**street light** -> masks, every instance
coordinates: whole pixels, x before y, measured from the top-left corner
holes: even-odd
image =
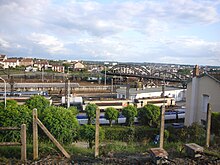
[[[106,87],[106,66],[104,66],[105,70],[105,75],[104,84]]]
[[[6,81],[1,77],[0,76],[1,81],[2,79],[4,83],[4,96],[5,108],[6,110]]]

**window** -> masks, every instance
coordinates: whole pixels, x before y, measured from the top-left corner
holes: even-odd
[[[202,112],[205,112],[206,114],[207,110],[207,106],[209,102],[209,95],[203,94],[202,99]]]

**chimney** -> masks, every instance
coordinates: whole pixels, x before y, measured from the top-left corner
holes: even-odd
[[[193,67],[193,77],[195,77],[199,76],[199,66],[197,65],[196,64],[194,69]]]

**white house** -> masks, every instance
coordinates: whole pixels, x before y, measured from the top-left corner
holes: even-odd
[[[10,68],[8,67],[16,68],[16,66],[19,66],[19,59],[15,58],[9,58],[11,59],[7,59],[3,61],[4,65],[4,68]]]
[[[188,126],[195,122],[202,124],[205,124],[207,115],[207,104],[210,103],[212,112],[220,112],[220,78],[219,73],[215,75],[214,76],[207,73],[200,75],[199,74],[199,70],[197,65],[194,71],[194,75],[192,81],[187,84],[186,105],[185,125]]]
[[[75,62],[73,65],[73,69],[76,70],[84,70],[85,69],[85,65],[81,62]]]

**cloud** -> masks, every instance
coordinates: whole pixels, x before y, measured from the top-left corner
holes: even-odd
[[[33,33],[32,33],[29,39],[29,40],[33,41],[33,43],[38,45],[43,48],[48,52],[52,54],[57,54],[55,53],[62,54],[60,53],[65,54],[67,50],[66,51],[66,47],[65,49],[64,46],[63,42],[57,39],[56,37],[45,34]]]
[[[47,55],[52,58],[75,58],[99,60],[140,61],[163,62],[169,61],[173,59],[177,62],[190,63],[194,58],[201,57],[202,63],[209,62],[210,64],[214,61],[209,59],[215,59],[219,58],[220,43],[217,37],[219,34],[218,30],[210,35],[204,35],[204,31],[209,31],[211,27],[214,29],[219,29],[219,8],[220,1],[204,0],[172,0],[164,1],[144,0],[122,1],[86,1],[70,0],[64,1],[42,0],[35,1],[31,0],[0,0],[0,23],[0,52],[7,52],[16,56],[16,53],[31,56],[45,57]]]
[[[10,46],[9,42],[6,41],[0,38],[0,48],[5,49],[10,48]]]

